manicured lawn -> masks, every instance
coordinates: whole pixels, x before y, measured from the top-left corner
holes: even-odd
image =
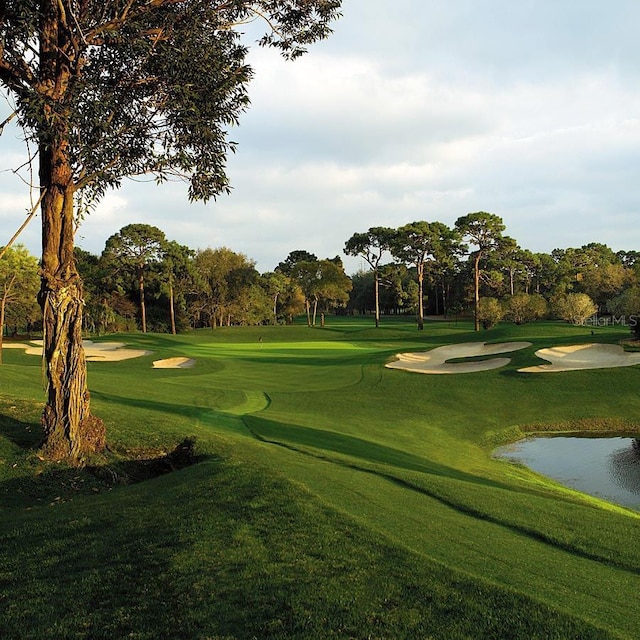
[[[538,363],[534,353],[538,348],[596,341],[614,343],[628,336],[624,328],[592,329],[549,322],[522,326],[504,325],[476,335],[466,322],[431,322],[419,333],[408,320],[386,319],[377,331],[369,318],[329,318],[326,328],[288,327],[228,328],[176,336],[131,334],[105,337],[154,352],[134,360],[88,364],[94,412],[106,421],[111,451],[93,472],[43,463],[35,453],[42,393],[39,358],[6,349],[0,377],[0,623],[3,638],[322,638],[640,638],[640,515],[564,488],[517,465],[491,458],[493,447],[528,430],[615,429],[640,434],[640,367],[547,374],[521,374],[516,369]],[[510,366],[473,374],[430,376],[383,368],[394,353],[475,340],[529,340],[534,346],[510,354]],[[124,459],[170,450],[186,437],[194,437],[202,463],[134,485],[121,484]],[[196,358],[193,369],[151,369],[151,361],[176,356]]]

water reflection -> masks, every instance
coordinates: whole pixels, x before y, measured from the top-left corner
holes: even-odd
[[[609,463],[611,476],[614,483],[618,486],[635,495],[640,495],[640,439],[631,439],[630,446],[616,451],[611,454]]]
[[[569,487],[640,511],[640,438],[620,438],[539,437],[523,440],[497,450],[496,455],[522,463],[537,472],[552,478]]]

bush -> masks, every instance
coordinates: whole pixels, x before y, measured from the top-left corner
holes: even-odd
[[[489,297],[480,298],[478,305],[478,319],[484,329],[488,329],[498,324],[504,316],[504,311],[498,299]]]
[[[587,294],[581,293],[572,293],[556,296],[552,302],[553,313],[559,318],[576,325],[585,324],[583,323],[597,312],[597,306]]]
[[[543,318],[548,313],[548,306],[546,301],[541,295],[537,294],[530,295],[530,294],[521,293],[510,297],[505,302],[505,317],[519,325],[523,324]]]

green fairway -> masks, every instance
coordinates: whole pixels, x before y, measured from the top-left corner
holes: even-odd
[[[593,342],[616,343],[628,335],[623,328],[592,329],[553,322],[517,326],[504,324],[476,335],[468,322],[431,321],[422,333],[404,319],[386,319],[378,330],[368,318],[329,318],[325,329],[296,326],[204,330],[178,336],[131,334],[106,337],[153,353],[127,361],[88,363],[94,413],[105,419],[111,452],[93,472],[46,464],[35,455],[43,393],[39,358],[6,349],[0,372],[0,637],[4,638],[559,638],[640,638],[640,514],[567,489],[518,465],[492,458],[493,447],[530,431],[600,430],[640,434],[640,366],[547,374],[518,373],[519,368],[542,363],[534,354],[539,348]],[[507,354],[511,364],[498,370],[458,375],[422,375],[383,367],[395,354],[468,341],[529,341],[533,346]],[[195,438],[199,464],[134,485],[121,482],[125,459],[169,451],[187,437]],[[193,369],[153,369],[153,360],[177,357],[195,358]]]

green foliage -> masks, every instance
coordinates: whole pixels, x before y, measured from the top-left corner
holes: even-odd
[[[576,325],[583,324],[598,311],[597,306],[586,293],[571,293],[569,294],[555,296],[551,301],[552,311],[557,317]]]
[[[41,316],[40,310],[36,302],[36,295],[40,286],[40,282],[37,259],[22,245],[17,245],[8,249],[0,260],[0,335],[4,330],[5,325],[23,329],[35,322]],[[2,345],[0,336],[0,351]]]
[[[479,299],[477,316],[484,329],[489,329],[497,325],[501,321],[505,314],[505,312],[499,300],[491,297],[484,297]]]
[[[0,34],[2,42],[0,82],[14,95],[21,123],[38,144],[66,137],[75,181],[90,203],[100,198],[107,188],[118,186],[124,176],[154,172],[160,182],[176,174],[190,179],[189,197],[205,200],[229,189],[224,159],[235,144],[227,139],[227,128],[237,123],[240,115],[248,104],[247,85],[253,74],[245,59],[248,50],[240,41],[239,26],[258,17],[264,20],[266,32],[259,44],[277,48],[288,58],[298,57],[307,45],[327,36],[340,8],[339,0],[325,0],[291,4],[283,1],[214,3],[198,0],[177,3],[172,0],[117,2],[41,3],[10,0],[4,3]],[[66,61],[64,65],[51,64],[45,47],[38,51],[33,42],[48,43],[52,32],[57,33],[56,49]],[[46,80],[52,80],[56,90],[52,91]]]
[[[546,300],[539,294],[530,294],[520,293],[506,298],[504,302],[505,317],[516,324],[523,324],[544,318],[548,311],[548,306]]]

